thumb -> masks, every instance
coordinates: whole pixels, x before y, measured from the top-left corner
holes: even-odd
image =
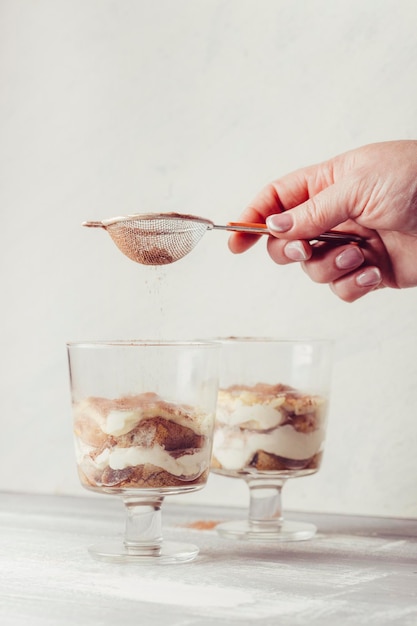
[[[336,185],[331,185],[298,206],[278,214],[271,215],[266,220],[266,224],[271,234],[278,237],[285,232],[285,239],[312,239],[354,217],[356,207],[350,193],[344,194],[340,193],[340,188]]]

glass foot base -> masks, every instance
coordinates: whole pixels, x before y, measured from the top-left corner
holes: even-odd
[[[218,534],[226,538],[253,541],[281,542],[306,540],[311,538],[316,534],[317,528],[313,524],[290,521],[285,521],[278,523],[256,524],[245,520],[243,521],[232,521],[219,524],[216,528]]]
[[[199,548],[192,544],[164,541],[157,550],[150,549],[146,551],[146,548],[139,550],[129,548],[121,541],[110,541],[95,545],[89,546],[88,550],[91,556],[96,559],[102,561],[116,563],[125,563],[127,562],[141,564],[164,564],[188,562],[194,559],[198,554]]]

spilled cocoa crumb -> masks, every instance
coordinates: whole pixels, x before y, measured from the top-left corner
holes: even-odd
[[[219,519],[218,521],[214,520],[197,520],[199,521],[192,522],[188,524],[185,524],[184,527],[196,530],[204,530],[202,531],[212,530],[219,524],[222,522]]]

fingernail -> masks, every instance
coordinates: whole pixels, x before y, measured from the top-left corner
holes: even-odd
[[[308,259],[308,255],[307,255],[302,242],[300,241],[292,241],[287,243],[284,249],[285,256],[289,259],[295,261],[304,261]]]
[[[276,214],[269,216],[266,220],[266,224],[268,228],[272,231],[281,232],[285,232],[289,230],[293,225],[293,218],[289,213],[285,212],[284,213]]]
[[[371,267],[366,269],[360,274],[356,278],[356,282],[359,286],[364,287],[368,287],[377,286],[381,282],[382,278],[381,273],[379,269],[375,267]]]
[[[340,269],[345,270],[353,269],[357,267],[364,261],[364,257],[362,251],[356,246],[351,246],[344,250],[335,258],[335,262],[336,266]]]

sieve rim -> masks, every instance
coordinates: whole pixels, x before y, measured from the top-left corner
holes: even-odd
[[[118,216],[102,220],[101,224],[106,227],[122,222],[131,222],[140,220],[145,221],[149,221],[158,219],[161,220],[170,220],[191,221],[206,224],[208,228],[212,228],[214,224],[211,220],[198,216],[190,214],[182,214],[171,212],[169,213],[145,213],[129,214],[125,216]]]

